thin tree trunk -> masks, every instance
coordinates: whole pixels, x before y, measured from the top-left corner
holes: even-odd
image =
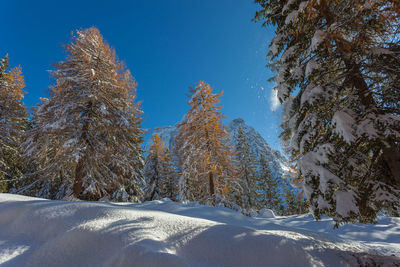
[[[80,158],[75,170],[75,178],[73,188],[73,193],[74,197],[79,198],[82,190],[83,171],[83,167],[84,161],[82,157]]]
[[[210,197],[213,198],[215,192],[214,179],[212,172],[209,172],[209,189]]]
[[[383,150],[383,157],[389,168],[397,184],[399,191],[400,189],[400,151],[396,150],[393,143],[392,144],[388,143],[392,146],[388,147],[384,147]]]

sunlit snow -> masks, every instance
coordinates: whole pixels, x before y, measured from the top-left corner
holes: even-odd
[[[276,217],[272,213],[264,211],[263,216],[252,218],[247,217],[226,208],[202,206],[195,203],[176,203],[167,199],[137,204],[78,201],[74,202],[46,200],[9,194],[0,194],[0,265],[5,266],[350,266],[373,263],[380,265],[400,264],[400,259],[390,255],[400,255],[400,219],[381,216],[377,225],[346,225],[338,229],[333,229],[334,222],[330,219],[324,218],[319,222],[315,222],[311,215]]]

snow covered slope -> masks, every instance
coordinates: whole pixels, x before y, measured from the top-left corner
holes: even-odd
[[[238,118],[228,122],[226,126],[228,128],[231,139],[231,144],[234,145],[236,144],[237,131],[241,125],[246,136],[250,143],[252,152],[259,158],[261,154],[264,154],[268,163],[269,163],[273,176],[279,179],[283,177],[287,179],[288,171],[288,164],[287,160],[279,151],[274,149],[270,147],[266,140],[252,127],[246,124],[244,120],[240,118]],[[151,135],[157,133],[166,143],[170,147],[174,147],[174,138],[178,135],[179,131],[176,126],[167,126],[165,127],[159,127],[155,128],[151,131]],[[145,146],[146,151],[151,147],[152,138],[148,138],[148,141]]]
[[[76,202],[54,201],[8,194],[0,194],[0,266],[7,266],[353,266],[369,264],[392,266],[400,263],[400,257],[378,255],[379,252],[392,253],[400,255],[400,222],[398,218],[382,218],[379,225],[349,225],[337,232],[344,238],[338,237],[336,231],[331,229],[333,224],[331,220],[326,220],[320,223],[312,221],[311,216],[298,216],[271,218],[250,218],[221,207],[216,208],[197,205],[193,203],[183,204],[166,200],[147,202],[139,204],[92,202]],[[380,249],[374,251],[370,248]]]

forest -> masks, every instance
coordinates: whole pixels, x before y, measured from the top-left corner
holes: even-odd
[[[13,267],[80,266],[124,267],[129,266],[219,266],[223,267],[262,266],[400,266],[400,0],[268,0],[234,1],[229,0],[171,1],[15,0],[0,2],[2,32],[0,46],[0,265]]]
[[[136,83],[133,76],[95,27],[75,31],[69,44],[64,45],[66,60],[55,63],[50,74],[53,80],[48,98],[42,98],[40,103],[29,111],[24,105],[24,79],[21,67],[10,68],[8,55],[0,60],[0,187],[2,191],[51,199],[101,201],[120,201],[139,202],[167,198],[178,202],[192,201],[213,206],[221,205],[249,215],[266,208],[282,215],[305,213],[310,210],[317,220],[324,214],[334,218],[337,224],[345,222],[372,223],[381,210],[393,216],[399,216],[400,176],[400,141],[399,76],[400,70],[399,13],[400,7],[398,1],[363,1],[359,3],[331,1],[300,1],[256,0],[261,7],[253,19],[276,27],[276,34],[270,43],[268,56],[269,66],[277,74],[273,78],[278,98],[284,107],[281,138],[290,161],[293,174],[291,185],[285,187],[271,176],[268,159],[255,157],[252,153],[245,135],[241,133],[235,146],[230,146],[227,129],[222,124],[223,115],[219,102],[223,92],[215,92],[207,82],[199,81],[190,91],[188,112],[180,123],[174,147],[168,147],[157,134],[152,137],[153,143],[148,152],[143,150],[144,131],[141,127],[143,112],[136,94]]]

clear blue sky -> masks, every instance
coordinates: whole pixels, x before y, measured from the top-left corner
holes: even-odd
[[[39,97],[47,97],[48,86],[53,83],[46,71],[52,69],[51,63],[62,61],[66,57],[61,45],[70,42],[72,30],[97,26],[109,44],[114,47],[119,58],[124,61],[138,83],[138,100],[142,101],[142,107],[144,111],[144,128],[172,125],[179,121],[188,110],[187,98],[188,88],[201,80],[208,82],[217,92],[225,90],[222,99],[223,111],[230,119],[241,117],[250,125],[257,129],[274,148],[280,148],[279,134],[280,112],[271,112],[269,101],[272,85],[266,81],[272,74],[265,68],[266,62],[267,45],[273,36],[273,30],[251,21],[258,7],[252,0],[135,0],[128,1],[72,0],[66,1],[46,0],[2,0],[0,4],[1,11],[0,22],[2,29],[0,40],[0,57],[9,54],[11,66],[21,65],[26,83],[26,95],[24,101],[27,106],[35,106],[39,101]]]

